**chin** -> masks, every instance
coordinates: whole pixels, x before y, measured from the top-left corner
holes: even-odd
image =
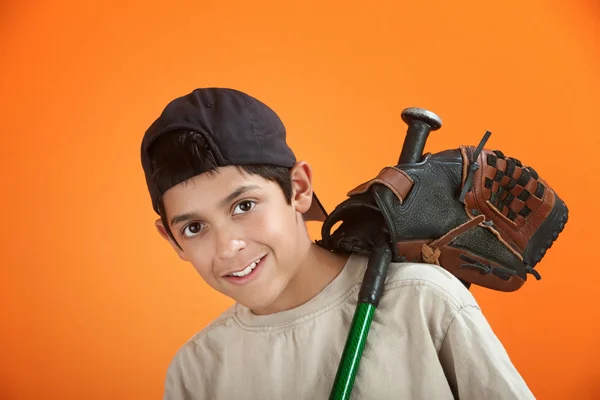
[[[239,303],[244,306],[254,311],[259,312],[271,309],[276,299],[266,298],[262,298],[260,299],[240,299]]]
[[[229,289],[226,295],[233,299],[241,305],[258,313],[273,313],[279,306],[278,301],[284,293],[289,281],[286,275],[282,274],[273,274],[271,268],[267,268],[263,271],[261,271],[264,275],[258,278],[256,282],[252,282],[249,286]]]
[[[278,291],[269,290],[271,291],[265,291],[259,295],[250,296],[246,296],[238,300],[238,303],[252,310],[257,314],[262,313],[270,313],[276,301],[281,293]]]

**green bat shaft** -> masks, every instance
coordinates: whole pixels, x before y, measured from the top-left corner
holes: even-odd
[[[391,250],[381,236],[377,241],[378,246],[372,251],[358,297],[358,301],[347,337],[345,346],[330,395],[329,400],[348,400],[350,396],[371,325],[375,311],[383,294],[384,285],[391,259]]]
[[[332,400],[345,400],[349,399],[354,383],[355,378],[371,324],[376,307],[368,303],[359,303],[356,308],[353,319],[347,338],[341,361],[339,366],[329,399]]]

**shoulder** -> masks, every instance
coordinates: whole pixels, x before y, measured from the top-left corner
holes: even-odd
[[[222,313],[205,327],[186,340],[178,349],[175,353],[169,365],[168,370],[168,375],[177,375],[183,373],[182,367],[195,369],[193,364],[196,364],[214,351],[216,346],[222,345],[222,341],[217,339],[229,333],[230,333],[236,307],[236,303]]]
[[[378,307],[379,317],[386,320],[385,324],[397,334],[401,332],[410,332],[422,338],[429,337],[436,349],[440,348],[449,328],[456,317],[466,310],[470,310],[476,313],[481,313],[480,307],[472,294],[456,277],[440,266],[422,263],[408,262],[404,263],[392,263],[389,268],[384,292]]]
[[[469,306],[479,307],[476,300],[472,294],[464,285],[460,280],[441,266],[423,263],[406,262],[404,263],[391,263],[386,281],[386,290],[392,291],[402,288],[413,291],[418,297],[429,297],[446,303],[457,310]]]
[[[237,330],[232,328],[235,324],[233,320],[236,307],[235,303],[205,327],[193,335],[180,346],[172,357],[167,367],[164,385],[164,400],[200,398],[208,398],[207,389],[203,383],[217,378],[218,372],[215,366],[221,364],[220,358],[227,343],[234,340]]]

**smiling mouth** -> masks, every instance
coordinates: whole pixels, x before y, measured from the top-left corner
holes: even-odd
[[[239,278],[244,277],[250,274],[258,265],[264,258],[265,256],[262,257],[256,260],[249,265],[243,270],[238,272],[234,272],[224,276],[227,277],[235,277]]]

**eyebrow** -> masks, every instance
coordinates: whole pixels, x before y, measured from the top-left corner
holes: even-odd
[[[237,188],[227,196],[219,202],[219,207],[226,207],[230,203],[242,195],[252,190],[261,188],[257,185],[245,185]],[[171,225],[173,226],[190,220],[199,218],[199,214],[195,212],[189,212],[174,216],[171,220]]]

